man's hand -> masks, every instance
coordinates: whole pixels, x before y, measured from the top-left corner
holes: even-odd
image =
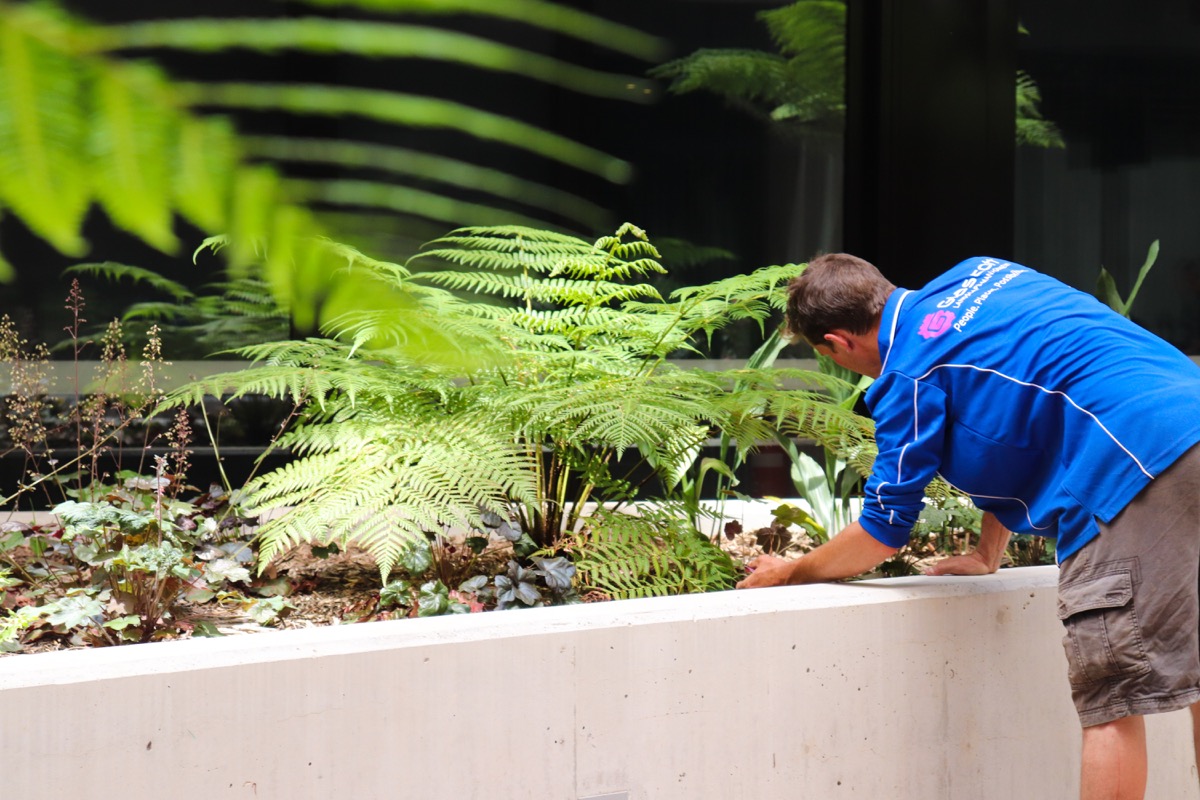
[[[755,571],[738,584],[738,588],[757,588],[790,584],[803,584],[838,580],[856,576],[873,568],[898,550],[873,538],[857,521],[851,523],[838,534],[802,557],[789,561],[773,556],[759,556],[747,565]]]
[[[976,551],[967,554],[947,557],[931,565],[924,570],[924,574],[929,576],[952,575],[985,575],[997,571]]]
[[[737,588],[761,588],[788,584],[791,573],[791,562],[776,556],[764,554],[753,559],[747,563],[748,576],[737,584]]]
[[[1009,540],[1012,534],[989,512],[985,512],[982,517],[980,538],[976,550],[964,555],[947,557],[933,564],[924,571],[925,575],[935,576],[944,575],[985,575],[994,573],[999,569]]]

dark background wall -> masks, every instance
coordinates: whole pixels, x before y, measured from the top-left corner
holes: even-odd
[[[1011,253],[1013,217],[1014,79],[1017,19],[1013,0],[959,3],[948,0],[859,0],[849,3],[848,28],[845,249],[872,261],[895,280],[917,286],[961,260],[974,255]]]

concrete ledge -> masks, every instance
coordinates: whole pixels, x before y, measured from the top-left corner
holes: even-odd
[[[496,798],[647,800],[678,798],[1065,798],[1076,795],[1079,733],[1068,695],[1054,604],[1055,567],[1009,570],[983,578],[922,578],[739,592],[370,624],[2,658],[0,662],[0,752],[4,752],[5,797]],[[1185,712],[1151,717],[1151,797],[1199,797],[1190,748],[1190,722]]]

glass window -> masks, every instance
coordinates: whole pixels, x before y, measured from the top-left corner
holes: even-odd
[[[1190,353],[1200,353],[1200,316],[1195,313],[1200,287],[1200,225],[1195,224],[1200,203],[1200,29],[1200,7],[1184,0],[1164,0],[1135,4],[1106,0],[1094,4],[1026,2],[1020,4],[1021,21],[1027,33],[1020,37],[1017,65],[1035,81],[1041,96],[1040,112],[1061,131],[1065,147],[1021,146],[1017,150],[1015,257],[1084,290],[1094,290],[1101,266],[1113,275],[1123,297],[1128,294],[1153,240],[1161,241],[1161,252],[1131,310],[1136,321]]]

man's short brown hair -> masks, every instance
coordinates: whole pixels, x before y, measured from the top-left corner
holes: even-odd
[[[856,334],[864,334],[871,330],[878,321],[888,297],[896,287],[885,278],[876,267],[861,258],[846,253],[834,253],[815,256],[803,272],[790,282],[786,314],[787,331],[792,337],[801,336],[811,344],[821,344],[825,334],[835,329],[843,329]]]

